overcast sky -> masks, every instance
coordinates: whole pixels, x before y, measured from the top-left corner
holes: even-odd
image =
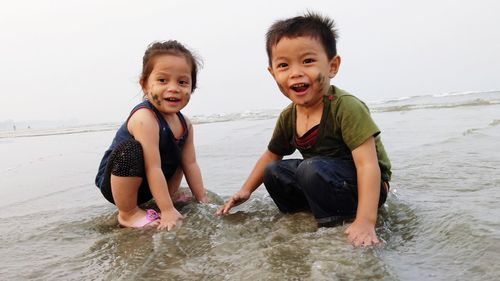
[[[141,101],[141,93],[138,83],[142,56],[148,44],[154,41],[176,39],[195,51],[205,62],[199,74],[199,87],[183,112],[190,116],[203,114],[265,109],[279,109],[290,102],[280,94],[267,70],[267,60],[264,43],[266,29],[276,20],[301,14],[309,9],[331,17],[336,21],[339,32],[338,50],[342,60],[339,75],[331,82],[368,102],[384,99],[417,95],[469,91],[500,90],[500,1],[379,1],[313,1],[309,0],[263,1],[98,1],[0,0],[0,120],[42,120],[77,119],[84,123],[119,121],[124,119],[133,105]]]

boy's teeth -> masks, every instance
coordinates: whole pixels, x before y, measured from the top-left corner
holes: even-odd
[[[302,83],[298,83],[300,84],[295,84],[291,86],[291,90],[292,89],[296,91],[303,91],[307,89],[309,85],[310,84]]]

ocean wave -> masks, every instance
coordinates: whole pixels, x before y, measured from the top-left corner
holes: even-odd
[[[29,137],[49,136],[54,135],[62,135],[83,133],[98,132],[115,130],[121,125],[116,123],[105,123],[101,124],[92,124],[76,126],[70,126],[66,127],[37,129],[25,129],[4,131],[0,131],[0,139],[10,138]]]
[[[493,127],[499,125],[500,125],[500,120],[498,119],[496,119],[492,121],[489,125],[489,126]]]
[[[466,130],[461,134],[464,136],[466,136],[476,134],[481,132],[481,131],[490,129],[493,127],[500,125],[500,120],[498,119],[494,119],[486,126],[480,127],[470,128]]]
[[[121,123],[104,123],[100,124],[77,125],[63,127],[36,129],[33,128],[29,129],[7,130],[0,130],[0,139],[11,138],[48,136],[55,135],[62,135],[84,133],[100,132],[113,130],[117,130]],[[248,111],[237,113],[225,113],[202,115],[196,115],[189,118],[193,124],[199,124],[234,121],[247,120],[263,120],[276,118],[281,110],[271,109],[270,110],[254,111]]]
[[[367,102],[372,112],[401,112],[414,110],[437,109],[476,106],[487,106],[500,104],[500,91],[485,91],[481,92],[462,92],[444,93],[432,95],[421,95],[377,101]],[[93,124],[66,126],[54,128],[11,130],[0,130],[0,139],[20,137],[31,137],[55,135],[85,133],[115,130],[122,124],[119,123],[103,123],[99,124]],[[245,120],[259,120],[274,119],[278,117],[281,109],[267,109],[265,110],[259,110],[230,113],[218,113],[202,115],[196,115],[189,117],[193,124],[199,124],[236,121]],[[494,120],[490,126],[495,126],[500,124],[500,120]]]
[[[245,120],[263,120],[276,118],[279,114],[281,110],[275,109],[268,109],[270,110],[254,111],[247,111],[240,113],[223,113],[204,115],[196,115],[189,118],[195,124],[213,123],[218,122],[223,122]]]
[[[370,102],[368,104],[373,112],[394,112],[414,110],[425,109],[437,109],[463,107],[474,106],[481,106],[496,105],[500,104],[500,91],[487,91],[485,92],[470,92],[446,93],[431,95],[421,95],[380,101]]]

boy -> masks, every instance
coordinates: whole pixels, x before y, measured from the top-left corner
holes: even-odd
[[[332,19],[312,13],[301,16],[279,21],[272,25],[266,35],[266,45],[269,62],[268,70],[275,80],[280,90],[292,103],[281,112],[267,149],[259,159],[243,186],[218,210],[218,214],[227,214],[231,208],[246,201],[254,190],[263,183],[281,212],[289,213],[304,210],[311,210],[319,226],[332,226],[343,218],[355,216],[354,222],[345,230],[350,242],[356,246],[363,245],[367,246],[379,243],[375,230],[378,209],[386,200],[388,189],[388,182],[391,176],[390,163],[379,137],[380,131],[372,119],[366,105],[355,97],[330,84],[330,80],[337,74],[341,60],[336,51],[336,33]],[[283,156],[292,154],[295,149],[299,150],[304,159],[294,159],[282,160]]]

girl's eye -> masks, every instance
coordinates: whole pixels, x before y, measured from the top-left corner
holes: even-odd
[[[165,83],[166,81],[166,79],[161,78],[157,80],[161,83]]]
[[[189,81],[185,80],[180,80],[179,83],[181,85],[189,85]]]

